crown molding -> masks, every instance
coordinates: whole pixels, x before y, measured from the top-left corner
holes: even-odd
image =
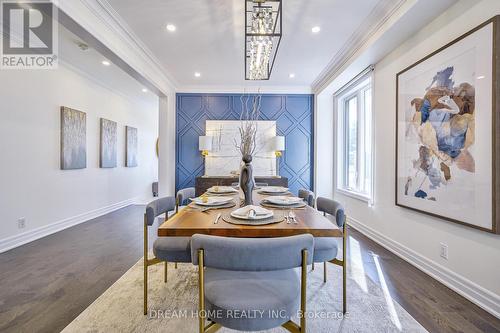
[[[166,78],[173,87],[177,87],[178,83],[170,72],[163,66],[159,60],[153,53],[132,30],[116,11],[109,3],[107,0],[98,0],[97,4],[101,6],[97,9],[99,13],[100,12],[104,11],[106,15],[110,17],[113,21],[113,25],[118,28],[116,32],[121,35],[139,50],[144,58],[146,60],[153,66],[160,68],[166,77]],[[82,0],[91,4],[95,4],[97,1],[91,0]]]
[[[415,2],[415,0],[380,0],[360,26],[354,32],[340,50],[336,53],[328,64],[321,72],[312,84],[312,90],[316,93],[321,92],[344,68],[358,53],[395,15],[399,11],[401,7],[409,2]]]
[[[177,90],[177,92],[182,93],[242,93],[283,94],[312,94],[311,86],[243,86],[233,85],[229,86],[207,85],[186,85],[184,86],[180,86]]]
[[[98,79],[93,75],[86,71],[81,69],[67,61],[59,58],[58,62],[59,66],[71,71],[75,74],[79,75],[102,88],[107,90],[112,93],[117,95],[135,105],[140,105],[149,104],[149,101],[138,97],[129,95],[123,92],[119,89]]]
[[[111,51],[121,61],[131,68],[145,80],[157,89],[160,94],[167,95],[176,89],[178,83],[159,62],[159,61],[131,30],[109,4],[106,0],[73,0],[69,1],[61,1],[57,3],[59,9],[78,24],[90,35]]]

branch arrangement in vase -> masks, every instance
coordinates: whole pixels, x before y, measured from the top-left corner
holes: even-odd
[[[243,94],[240,98],[242,107],[241,108],[240,120],[241,124],[239,128],[240,138],[240,142],[238,143],[235,138],[235,145],[237,149],[241,152],[242,157],[248,155],[252,156],[254,154],[256,147],[256,138],[257,126],[256,122],[260,116],[261,96],[260,94],[253,97],[252,104],[250,108],[248,105],[251,96]]]

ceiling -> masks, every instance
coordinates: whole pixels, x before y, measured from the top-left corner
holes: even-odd
[[[140,103],[146,103],[150,105],[157,105],[158,101],[158,97],[153,93],[149,91],[144,92],[145,87],[130,75],[114,64],[96,50],[89,46],[86,50],[82,50],[78,45],[85,42],[74,34],[61,25],[58,25],[58,44],[59,49],[58,52],[60,63],[78,70],[81,74],[118,94],[122,96]],[[110,65],[104,66],[101,62],[108,61]]]
[[[335,55],[340,52],[359,27],[374,19],[373,15],[374,9],[380,2],[397,4],[398,0],[283,0],[283,35],[273,72],[269,81],[244,81],[244,0],[205,0],[201,1],[157,0],[140,1],[134,0],[107,0],[117,18],[127,30],[139,40],[165,70],[166,74],[179,84],[179,89],[204,86],[229,87],[243,88],[250,85],[273,86],[310,86]],[[166,29],[166,24],[174,24],[176,29],[173,33]],[[319,26],[321,31],[315,34],[310,30],[315,26]],[[295,78],[289,78],[289,73],[295,73]],[[201,73],[201,77],[194,77],[195,72]]]

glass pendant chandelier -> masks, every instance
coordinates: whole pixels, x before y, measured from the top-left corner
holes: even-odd
[[[282,9],[282,5],[281,0],[245,0],[246,7],[245,14],[245,80],[268,80],[271,74],[279,45],[281,38],[282,17],[281,13]]]

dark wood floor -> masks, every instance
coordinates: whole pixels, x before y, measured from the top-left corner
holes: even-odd
[[[130,206],[120,210],[4,253],[0,255],[0,332],[59,332],[142,257],[142,220],[143,206]],[[500,332],[500,321],[494,317],[394,255],[351,228],[349,240],[359,246],[362,262],[366,275],[377,284],[381,284],[381,273],[392,297],[430,332]],[[155,238],[153,229],[149,238]]]

